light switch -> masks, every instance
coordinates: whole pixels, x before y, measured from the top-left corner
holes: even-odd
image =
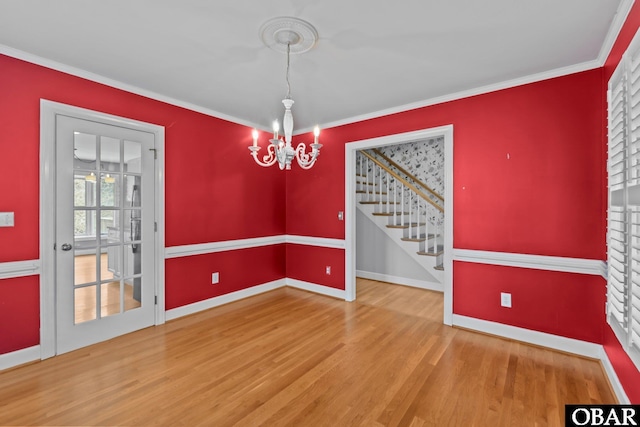
[[[0,227],[14,227],[14,212],[0,212]]]

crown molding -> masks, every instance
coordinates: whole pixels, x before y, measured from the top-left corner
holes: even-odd
[[[621,2],[610,26],[598,56],[598,61],[601,67],[603,66],[608,58],[615,43],[633,5],[636,0],[621,0]]]

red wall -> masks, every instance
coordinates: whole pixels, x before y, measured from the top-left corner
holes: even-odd
[[[338,289],[344,290],[345,273],[344,264],[344,251],[340,249],[294,244],[286,244],[286,268],[287,278],[291,278]],[[331,274],[327,275],[326,270],[327,265],[331,267]]]
[[[39,279],[37,275],[17,278],[0,280],[0,354],[6,353],[38,345],[40,340],[40,330]]]
[[[285,244],[205,254],[181,258],[167,259],[165,263],[166,287],[166,301],[165,305],[167,310],[178,307],[283,278],[285,271]],[[213,272],[219,272],[219,283],[214,285],[211,282]]]
[[[275,168],[266,169],[256,166],[246,147],[251,144],[250,129],[242,126],[5,56],[0,55],[0,189],[0,211],[15,211],[15,228],[0,228],[0,242],[10,242],[0,245],[0,262],[39,259],[39,196],[40,98],[165,126],[165,182],[166,246],[173,246],[284,234],[285,230],[285,174]],[[284,277],[284,247],[259,252],[268,261],[260,261],[260,267],[247,276],[239,260],[241,250],[230,254],[221,286],[204,290],[200,279],[185,280],[173,273],[180,272],[193,279],[193,273],[186,267],[192,260],[179,258],[167,262],[166,299],[173,304],[247,287]],[[0,316],[0,353],[38,344],[39,312],[31,307],[39,307],[37,278],[0,280],[0,300],[4,304]],[[207,273],[210,287],[210,272],[222,270],[215,255],[211,258],[213,270]],[[20,321],[6,318],[20,312]]]
[[[606,282],[599,276],[588,276],[580,274],[461,262],[455,261],[454,266],[454,312],[457,314],[585,341],[597,343],[602,343],[602,330],[605,320]],[[500,292],[510,293],[512,298],[512,308],[500,307]]]

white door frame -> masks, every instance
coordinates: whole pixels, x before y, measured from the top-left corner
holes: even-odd
[[[444,255],[443,263],[444,269],[444,311],[443,324],[452,325],[453,303],[453,199],[453,124],[439,127],[363,140],[350,142],[345,145],[345,208],[346,212],[345,237],[345,289],[347,301],[354,301],[356,297],[356,228],[355,223],[356,213],[356,151],[386,145],[391,145],[438,137],[444,137],[445,164],[444,171],[445,186]]]
[[[56,115],[60,114],[77,118],[146,132],[154,134],[157,159],[155,166],[155,214],[158,227],[155,240],[155,250],[156,279],[155,290],[157,298],[155,309],[155,325],[165,323],[165,285],[164,256],[165,239],[164,230],[164,148],[165,144],[164,127],[157,125],[120,117],[82,108],[41,99],[40,104],[40,261],[41,265],[40,284],[40,345],[41,359],[45,359],[56,355],[56,309],[55,286],[55,253],[54,249],[55,237],[55,205],[56,199],[55,190],[56,164],[55,157]]]

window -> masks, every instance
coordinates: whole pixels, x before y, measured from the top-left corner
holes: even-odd
[[[609,199],[607,233],[608,258],[607,319],[622,345],[640,370],[640,39],[636,36],[610,79],[608,89],[608,193]]]

